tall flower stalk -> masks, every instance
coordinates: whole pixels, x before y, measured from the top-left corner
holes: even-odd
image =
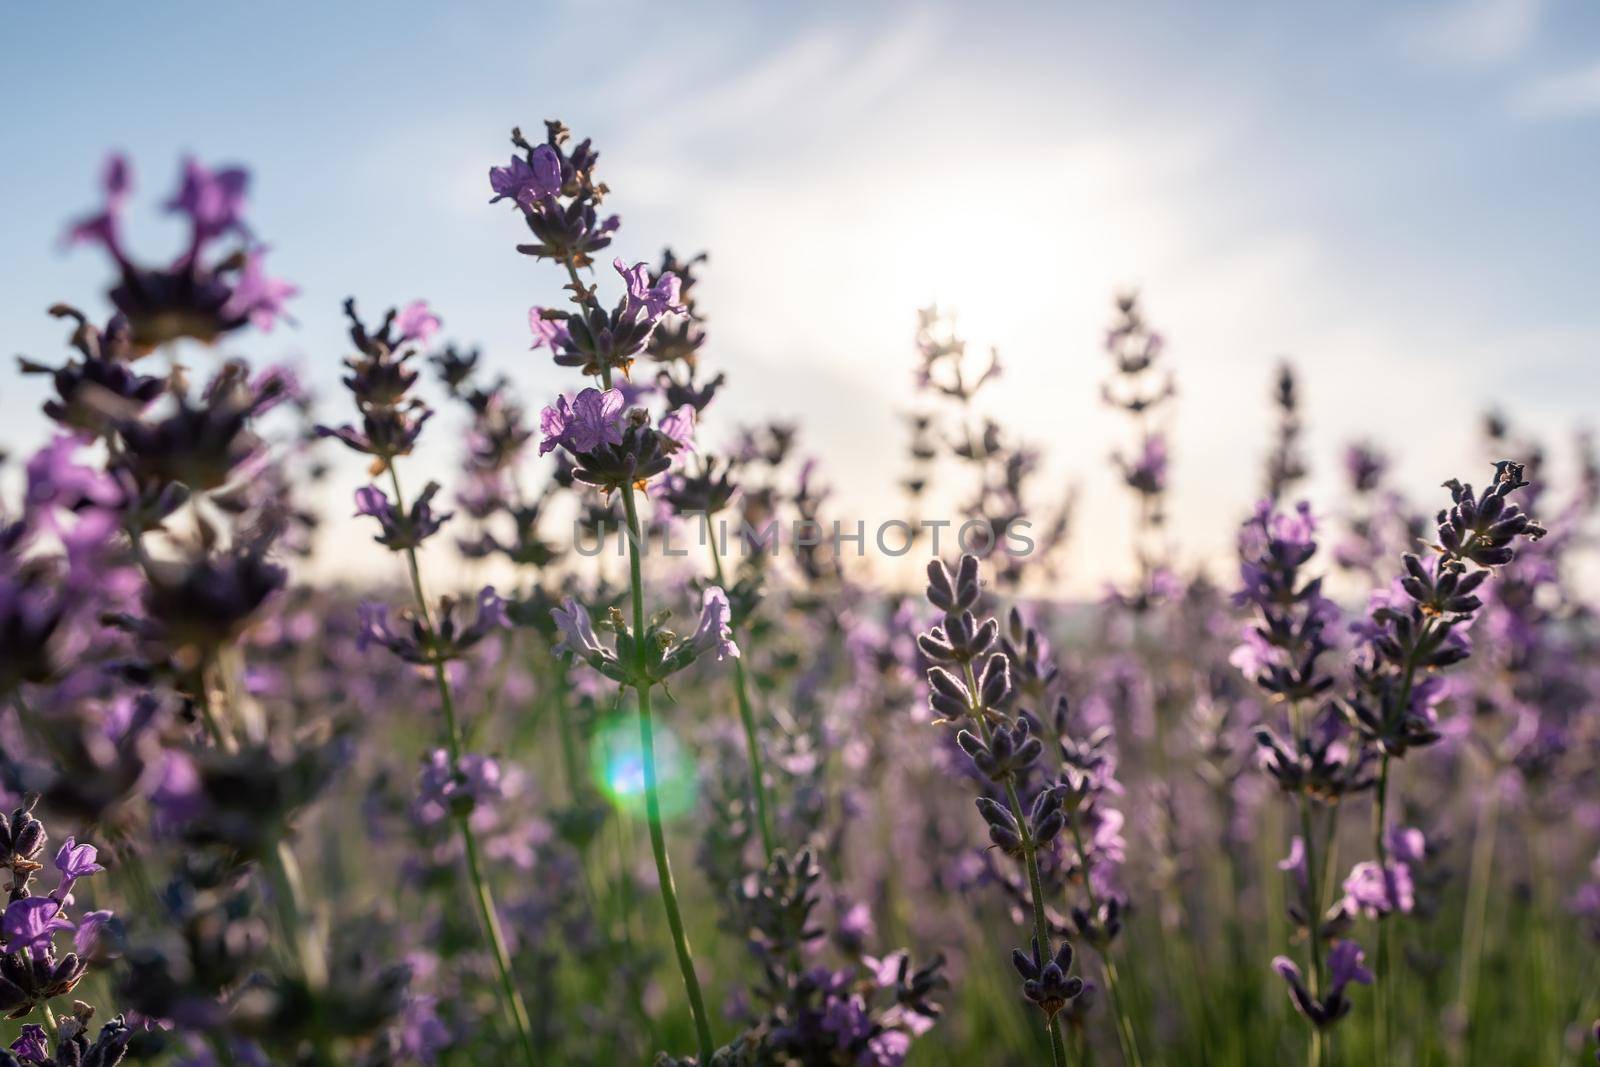
[[[1038,859],[1040,849],[1049,845],[1063,830],[1062,789],[1050,786],[1039,790],[1030,810],[1023,807],[1018,782],[1042,753],[1042,741],[1033,735],[1028,717],[1011,717],[1003,710],[1013,695],[1009,659],[1002,651],[989,652],[1000,631],[993,617],[979,621],[974,612],[980,600],[979,563],[975,556],[963,555],[954,575],[937,559],[928,566],[927,599],[943,613],[940,623],[918,637],[918,645],[934,666],[928,670],[931,708],[941,721],[961,725],[957,740],[980,779],[999,786],[1004,803],[987,794],[975,801],[994,845],[1019,862],[1025,871],[1032,915],[1031,952],[1015,949],[1012,960],[1024,980],[1024,996],[1042,1010],[1053,1064],[1063,1067],[1067,1061],[1057,1014],[1083,991],[1083,980],[1067,974],[1073,955],[1071,943],[1064,940],[1056,948],[1047,915]],[[981,674],[973,664],[982,659]]]
[[[511,140],[517,151],[508,166],[491,168],[490,183],[496,199],[513,201],[535,241],[518,247],[525,254],[559,263],[565,270],[574,311],[534,307],[528,316],[536,348],[548,348],[558,365],[578,368],[599,382],[570,399],[563,395],[541,414],[541,454],[560,448],[573,464],[573,480],[622,498],[628,546],[631,625],[617,617],[606,621],[618,638],[615,651],[600,645],[586,610],[572,599],[554,613],[564,635],[562,647],[636,695],[647,821],[662,903],[691,1012],[702,1064],[709,1062],[714,1050],[709,1017],[680,908],[662,823],[652,695],[655,686],[705,653],[719,659],[739,655],[728,631],[729,605],[720,588],[706,589],[699,630],[685,641],[647,617],[642,559],[646,544],[637,501],[638,490],[673,468],[677,457],[692,450],[696,406],[684,403],[654,419],[643,407],[632,407],[615,385],[615,374],[627,375],[665,317],[685,314],[679,276],[667,268],[653,274],[645,264],[614,263],[626,290],[614,308],[603,308],[594,286],[585,283],[579,271],[592,266],[592,253],[609,246],[619,223],[615,216],[601,218],[598,208],[608,190],[593,178],[597,154],[586,140],[571,146],[565,126],[551,121],[544,143],[532,144],[514,129]]]
[[[1290,739],[1284,741],[1270,725],[1256,730],[1264,769],[1297,807],[1300,832],[1279,868],[1290,874],[1296,892],[1288,917],[1306,940],[1306,969],[1280,955],[1272,965],[1288,985],[1292,1002],[1311,1024],[1307,1061],[1313,1067],[1322,1063],[1327,1032],[1351,1010],[1345,988],[1352,982],[1370,982],[1358,945],[1338,938],[1343,926],[1325,917],[1323,892],[1334,835],[1334,812],[1341,797],[1371,787],[1366,753],[1343,744],[1344,725],[1332,709],[1315,710],[1335,683],[1318,665],[1330,646],[1326,631],[1338,618],[1338,608],[1322,594],[1322,578],[1308,578],[1304,572],[1317,551],[1316,526],[1308,505],[1302,503],[1291,513],[1276,512],[1270,500],[1263,500],[1240,534],[1241,588],[1236,599],[1251,608],[1252,616],[1230,661],[1287,713]]]
[[[1111,949],[1121,931],[1122,899],[1109,892],[1105,871],[1114,865],[1111,848],[1120,848],[1120,841],[1114,836],[1121,819],[1109,816],[1103,804],[1112,786],[1111,761],[1102,747],[1106,735],[1080,740],[1069,737],[1063,728],[1061,745],[1064,767],[1057,787],[1073,850],[1070,863],[1079,872],[1087,908],[1073,907],[1070,914],[1081,938],[1094,947],[1099,955],[1119,1044],[1127,1067],[1142,1067],[1143,1059],[1124,987]],[[1065,726],[1067,708],[1064,703],[1058,708],[1057,719]]]
[[[1132,542],[1137,569],[1136,586],[1122,598],[1137,611],[1144,611],[1171,593],[1164,540],[1169,453],[1166,435],[1155,420],[1177,393],[1173,374],[1159,370],[1165,344],[1163,336],[1148,325],[1137,292],[1120,294],[1116,301],[1117,318],[1106,334],[1105,349],[1114,366],[1102,388],[1103,402],[1126,415],[1134,430],[1133,450],[1113,457],[1127,486],[1133,493],[1137,502]]]
[[[1393,590],[1375,595],[1352,695],[1340,705],[1348,721],[1378,756],[1379,767],[1373,811],[1373,842],[1376,864],[1359,864],[1345,885],[1352,905],[1379,922],[1379,1041],[1386,1043],[1393,983],[1385,981],[1391,964],[1389,916],[1412,910],[1412,865],[1421,859],[1419,845],[1403,846],[1399,856],[1391,846],[1396,832],[1388,817],[1393,761],[1440,739],[1435,706],[1442,694],[1438,671],[1467,659],[1472,650],[1466,631],[1484,604],[1477,593],[1496,568],[1513,561],[1519,539],[1538,540],[1546,531],[1508,497],[1527,486],[1521,463],[1497,462],[1493,479],[1480,493],[1454,479],[1446,483],[1453,505],[1438,512],[1433,558],[1427,564],[1411,553],[1403,556],[1404,573]],[[1483,905],[1476,899],[1468,901],[1468,909]],[[1477,966],[1473,958],[1465,965],[1469,972]]]
[[[419,301],[398,312],[391,310],[377,331],[369,330],[356,315],[353,300],[345,303],[357,354],[346,362],[351,374],[344,380],[362,416],[361,429],[350,426],[320,431],[371,457],[373,474],[387,474],[392,500],[374,485],[357,491],[358,514],[376,519],[381,529],[375,540],[404,557],[414,605],[400,630],[391,626],[386,608],[364,605],[363,636],[431,674],[439,696],[449,776],[463,781],[462,728],[447,667],[494,630],[509,625],[501,599],[488,587],[477,598],[477,616],[468,624],[457,618],[457,603],[445,597],[435,610],[426,593],[417,554],[419,546],[450,518],[431,507],[438,486],[429,485],[414,501],[407,503],[396,460],[410,453],[432,411],[410,392],[419,375],[409,361],[438,328],[438,319]],[[540,1063],[526,1006],[518,989],[494,896],[484,872],[480,846],[470,820],[470,792],[462,791],[463,801],[450,809],[463,854],[471,895],[495,967],[498,997],[527,1067]]]

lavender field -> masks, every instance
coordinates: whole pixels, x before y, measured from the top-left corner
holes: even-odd
[[[1527,418],[1514,374],[1471,409],[1414,384],[1360,383],[1408,412],[1386,432],[1327,445],[1306,365],[1289,356],[1231,382],[1229,406],[1191,404],[1183,334],[1163,332],[1163,289],[1098,282],[1099,326],[1052,339],[1098,383],[1099,436],[1061,416],[1051,436],[1026,428],[1010,355],[970,336],[956,308],[903,306],[901,347],[869,356],[894,395],[893,450],[859,449],[844,477],[876,487],[865,511],[816,452],[858,409],[771,418],[785,387],[719,339],[718,250],[686,231],[667,249],[629,225],[629,203],[650,200],[648,161],[506,105],[509,139],[478,144],[458,210],[490,223],[524,299],[487,310],[521,342],[480,348],[449,306],[349,278],[335,294],[278,275],[279,247],[256,207],[290,195],[241,162],[112,150],[94,173],[60,174],[50,227],[98,282],[7,315],[47,321],[54,347],[30,346],[5,373],[0,443],[0,1067],[381,1067],[766,1067],[1575,1065],[1594,1061],[1600,1036],[1600,452],[1584,428]],[[1176,514],[1181,419],[1244,427],[1252,443],[1204,474],[1211,530]],[[797,290],[808,318],[841,312]]]

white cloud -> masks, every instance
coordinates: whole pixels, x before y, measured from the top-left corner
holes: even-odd
[[[1431,60],[1451,65],[1474,67],[1494,66],[1515,59],[1527,50],[1537,34],[1545,5],[1544,0],[1466,0],[1442,4],[1425,11],[1406,14],[1400,24],[1400,38],[1416,53]]]
[[[1514,92],[1510,100],[1510,109],[1517,115],[1532,118],[1551,118],[1600,113],[1600,61],[1584,67],[1539,78],[1522,86]]]

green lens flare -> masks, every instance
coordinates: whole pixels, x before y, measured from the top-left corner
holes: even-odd
[[[619,714],[604,718],[598,725],[591,746],[590,771],[596,784],[615,806],[631,814],[644,815],[646,811],[644,764],[636,714]],[[658,717],[653,721],[659,797],[662,819],[667,820],[689,813],[695,806],[697,783],[692,761],[676,736]]]

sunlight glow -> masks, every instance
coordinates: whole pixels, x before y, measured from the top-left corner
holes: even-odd
[[[646,812],[644,763],[636,716],[630,713],[617,713],[597,724],[591,751],[591,774],[604,795],[617,807],[631,814],[643,816]],[[655,721],[654,737],[662,818],[669,819],[686,814],[695,807],[697,784],[693,763],[675,734],[658,717]]]

